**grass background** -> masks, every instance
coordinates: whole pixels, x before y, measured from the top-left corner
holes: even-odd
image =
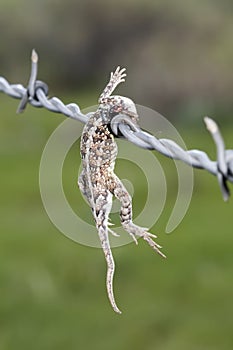
[[[197,350],[233,349],[232,329],[233,323],[233,285],[232,274],[233,270],[232,199],[226,204],[222,201],[216,178],[195,169],[195,184],[193,197],[189,210],[179,227],[170,235],[164,233],[167,219],[175,196],[176,181],[170,160],[158,156],[168,176],[168,196],[164,212],[151,231],[159,235],[158,239],[168,257],[165,261],[158,256],[142,241],[137,248],[133,243],[113,250],[116,263],[115,288],[116,299],[123,312],[120,316],[115,314],[110,307],[105,290],[105,261],[101,251],[74,243],[61,234],[50,222],[42,205],[38,182],[38,171],[41,153],[49,135],[64,118],[46,111],[29,107],[23,116],[15,115],[17,103],[8,97],[0,95],[0,157],[1,162],[0,189],[0,349],[46,350],[57,349],[124,349]],[[199,123],[198,127],[186,128],[177,127],[189,148],[199,148],[214,156],[214,147],[211,139]],[[65,167],[64,186],[74,206],[77,194],[76,210],[78,211],[78,192],[75,182],[79,148],[73,150]],[[221,128],[229,148],[232,147],[232,128]],[[136,199],[141,186],[139,181],[134,183]],[[135,213],[139,202],[134,200]],[[88,98],[81,96],[84,105]]]

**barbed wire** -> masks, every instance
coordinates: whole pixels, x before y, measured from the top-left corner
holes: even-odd
[[[111,120],[111,128],[115,136],[123,138],[142,148],[150,150],[155,150],[166,156],[175,160],[179,160],[193,167],[206,170],[217,177],[224,200],[228,200],[230,192],[226,181],[233,182],[233,149],[226,150],[224,142],[217,124],[214,120],[208,117],[204,117],[204,122],[214,141],[216,146],[217,160],[213,162],[204,151],[196,150],[185,150],[173,141],[168,139],[159,139],[149,133],[142,130],[134,124],[124,115],[119,114]],[[48,88],[47,84],[37,79],[38,67],[38,54],[33,49],[31,59],[31,72],[27,88],[20,84],[11,84],[4,78],[0,76],[0,91],[10,96],[21,100],[17,112],[20,113],[24,111],[28,103],[35,107],[43,107],[50,111],[63,114],[67,117],[74,119],[85,124],[92,113],[83,114],[77,104],[73,103],[65,105],[58,97],[48,98]]]

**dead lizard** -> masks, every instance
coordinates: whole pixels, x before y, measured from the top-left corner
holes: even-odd
[[[107,274],[106,283],[108,296],[111,304],[115,312],[121,313],[116,304],[113,291],[113,279],[115,267],[108,236],[109,232],[115,234],[109,227],[109,216],[112,205],[112,198],[113,194],[121,203],[120,216],[122,226],[132,237],[137,245],[137,237],[141,237],[158,253],[163,257],[166,256],[158,249],[162,248],[152,239],[157,237],[147,231],[147,229],[135,225],[132,221],[132,199],[123,184],[114,172],[115,161],[117,156],[117,145],[110,127],[109,126],[113,117],[120,114],[126,116],[136,126],[139,120],[135,104],[130,99],[125,97],[111,95],[120,82],[125,82],[125,70],[118,67],[115,72],[111,74],[109,82],[102,93],[99,99],[99,106],[96,112],[90,117],[83,130],[81,141],[81,145],[82,171],[78,181],[79,188],[91,207],[101,244],[107,264]]]

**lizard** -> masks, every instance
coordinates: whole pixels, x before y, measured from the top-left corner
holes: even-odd
[[[91,115],[84,127],[81,138],[80,150],[82,163],[82,170],[78,180],[78,185],[81,192],[91,208],[101,244],[105,257],[107,265],[107,269],[106,284],[108,297],[114,311],[120,314],[121,312],[116,303],[113,290],[113,281],[115,266],[109,240],[109,232],[116,235],[109,227],[109,216],[112,205],[112,197],[115,196],[120,202],[120,218],[122,226],[132,237],[136,244],[138,244],[137,238],[141,237],[159,254],[163,257],[166,257],[160,250],[161,246],[156,243],[153,239],[158,238],[153,234],[147,231],[148,229],[135,225],[132,220],[132,198],[121,181],[114,172],[115,161],[117,156],[117,144],[110,126],[111,119],[118,115],[125,115],[134,125],[138,125],[139,117],[134,103],[130,98],[111,94],[120,83],[125,82],[126,73],[126,69],[118,67],[113,74],[112,71],[109,81],[98,99],[99,104],[96,112]]]

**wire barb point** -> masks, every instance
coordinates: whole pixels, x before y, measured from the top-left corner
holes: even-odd
[[[31,56],[31,60],[33,63],[37,63],[38,61],[38,55],[35,49],[33,49],[32,52]]]
[[[212,119],[206,116],[205,118],[204,116],[204,121],[207,129],[211,134],[212,132],[212,134],[217,132],[218,131],[218,127],[215,121]]]

